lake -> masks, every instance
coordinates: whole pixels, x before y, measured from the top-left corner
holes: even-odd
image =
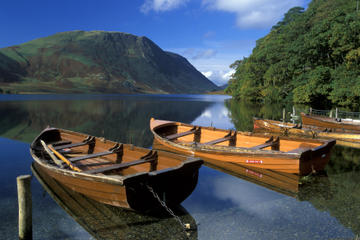
[[[299,188],[297,183],[282,182],[276,185],[264,181],[264,175],[247,170],[248,175],[204,164],[200,169],[197,187],[175,212],[182,221],[190,223],[198,229],[190,231],[187,237],[176,220],[170,216],[148,216],[100,204],[57,186],[47,191],[34,175],[32,181],[33,207],[33,231],[34,239],[235,239],[351,239],[360,237],[360,151],[356,149],[334,146],[331,159],[326,168],[326,175],[308,177]],[[33,173],[30,168],[32,161],[29,151],[29,144],[47,125],[86,133],[125,143],[151,148],[153,139],[149,127],[149,121],[151,117],[200,125],[244,131],[252,131],[252,116],[279,120],[282,115],[282,105],[260,106],[231,100],[228,96],[212,95],[97,95],[0,95],[0,158],[2,162],[2,169],[0,191],[0,213],[4,220],[0,226],[1,239],[17,239],[17,201],[16,176]],[[286,106],[286,111],[292,111],[292,106]]]

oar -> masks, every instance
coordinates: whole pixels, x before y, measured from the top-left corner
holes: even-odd
[[[63,168],[62,161],[61,161],[58,159],[56,157],[47,146],[43,140],[40,140],[40,142],[45,150],[51,158],[55,163],[57,165],[62,168]]]
[[[47,147],[59,158],[63,161],[72,169],[79,172],[82,170],[80,169],[73,164],[66,158],[61,154],[55,150],[53,146],[50,143]]]

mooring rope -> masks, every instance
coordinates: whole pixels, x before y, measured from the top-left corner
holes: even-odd
[[[153,195],[156,200],[160,203],[162,207],[164,207],[167,212],[174,218],[177,220],[182,227],[182,231],[183,231],[186,237],[186,239],[190,239],[189,236],[191,235],[186,231],[192,230],[189,223],[185,224],[184,224],[182,220],[169,208],[163,200],[162,201],[156,192],[155,192],[151,186],[147,185],[146,186],[148,189]]]

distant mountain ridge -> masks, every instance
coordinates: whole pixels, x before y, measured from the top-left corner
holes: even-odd
[[[97,31],[73,31],[54,34],[48,37],[38,39],[19,45],[0,49],[0,87],[3,91],[20,92],[45,92],[78,93],[92,92],[107,93],[201,93],[215,90],[219,88],[199,72],[183,57],[177,54],[164,51],[149,39],[125,33]]]

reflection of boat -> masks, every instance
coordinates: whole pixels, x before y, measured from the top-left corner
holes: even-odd
[[[200,127],[178,122],[151,119],[150,126],[155,138],[162,144],[169,148],[181,153],[190,154],[206,159],[211,159],[228,162],[239,163],[246,166],[268,169],[302,175],[308,174],[314,171],[319,171],[323,169],[329,160],[331,147],[335,144],[335,140],[298,139],[280,138],[275,138],[263,135],[256,135],[251,133],[227,131],[210,127]]]
[[[299,189],[299,182],[301,177],[299,175],[290,173],[279,172],[271,170],[246,166],[230,162],[226,162],[217,160],[210,158],[208,159],[204,159],[205,163],[204,164],[209,167],[217,170],[234,176],[254,183],[291,196],[295,196]],[[154,139],[153,144],[153,149],[160,149],[166,151],[172,151],[164,145],[160,143],[157,139]]]
[[[44,188],[53,199],[77,222],[96,239],[186,239],[185,233],[178,221],[163,212],[153,213],[150,215],[145,215],[132,211],[99,203],[91,199],[68,188],[53,178],[38,164],[34,162],[31,167],[33,173]],[[189,223],[192,231],[186,231],[189,235],[188,239],[197,239],[196,225],[195,221],[183,207],[177,206],[176,208],[172,208],[175,213],[183,223]]]
[[[339,119],[318,115],[309,114],[301,113],[302,123],[305,125],[310,125],[320,127],[337,130],[349,131],[354,132],[359,132],[360,134],[360,120],[348,119]]]
[[[189,196],[196,186],[198,177],[198,170],[203,162],[202,160],[159,151],[155,151],[126,144],[119,144],[102,138],[88,137],[87,135],[66,130],[51,128],[46,128],[31,144],[31,154],[41,169],[66,186],[93,199],[106,204],[137,210],[144,211],[159,205],[152,192],[159,196],[169,205],[177,205]],[[63,160],[66,164],[62,163],[59,159]]]
[[[254,131],[257,132],[264,130],[269,132],[280,133],[285,136],[290,135],[294,135],[305,136],[313,138],[317,138],[336,139],[336,143],[340,145],[360,148],[360,133],[340,132],[331,132],[324,128],[319,127],[315,127],[307,125],[300,125],[291,123],[272,120],[254,118]]]
[[[221,171],[226,173],[243,179],[265,187],[284,194],[292,196],[295,196],[299,190],[299,186],[300,176],[296,174],[280,172],[275,171],[266,169],[258,168],[254,168],[242,166],[241,164],[237,164],[210,159],[206,161],[205,165],[217,170]]]

